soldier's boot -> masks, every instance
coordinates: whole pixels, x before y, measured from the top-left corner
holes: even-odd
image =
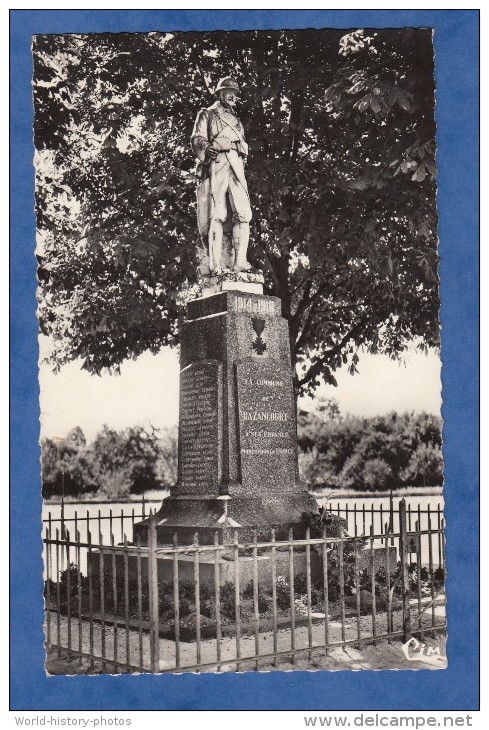
[[[222,258],[223,228],[222,220],[212,220],[210,224],[208,240],[209,240],[209,269],[213,275],[218,275],[222,273],[222,266],[221,262]]]
[[[233,271],[237,272],[244,271],[248,271],[252,269],[252,265],[247,260],[247,252],[249,240],[249,222],[236,222],[233,226],[233,231],[232,235],[235,254],[235,258],[233,267]]]

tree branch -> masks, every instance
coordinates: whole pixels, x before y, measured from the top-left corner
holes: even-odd
[[[347,342],[353,338],[357,334],[361,332],[364,326],[364,319],[362,319],[333,347],[318,357],[305,374],[302,379],[297,379],[295,387],[300,388],[312,380],[320,375],[322,370],[331,358],[340,353]]]
[[[202,77],[202,79],[209,94],[212,96],[212,92],[209,86],[204,72],[200,63],[198,59],[196,59],[196,64],[199,71]]]
[[[305,320],[302,330],[295,341],[294,348],[297,351],[304,341],[313,319],[319,310],[315,309],[315,305],[323,294],[327,289],[329,285],[328,284],[324,284],[319,287],[312,297],[309,298],[309,302],[307,306],[312,305]],[[299,329],[297,326],[297,334]]]
[[[309,313],[300,335],[297,339],[295,345],[295,349],[299,350],[303,344],[306,338],[314,317],[318,315],[322,315],[326,317],[339,311],[352,310],[361,307],[368,306],[372,303],[366,301],[355,304],[350,304],[333,308],[334,309],[321,309],[312,307]],[[327,321],[325,318],[323,321]]]
[[[299,323],[302,316],[304,312],[311,302],[310,293],[313,283],[312,278],[306,281],[304,288],[304,292],[300,302],[299,303],[294,314],[290,317],[289,322],[289,326],[294,337],[294,340],[297,333]],[[291,294],[296,290],[298,289],[294,289]]]
[[[265,259],[265,263],[272,277],[275,286],[278,292],[280,292],[282,288],[279,276],[275,268],[272,258],[266,249],[265,244],[261,241],[262,233],[262,228],[261,223],[262,222],[258,221],[258,226],[260,230],[260,241],[258,242],[258,246],[261,250],[263,254]]]

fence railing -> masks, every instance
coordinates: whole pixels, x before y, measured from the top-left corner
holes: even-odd
[[[237,529],[232,542],[220,545],[218,532],[213,545],[201,545],[197,533],[192,545],[180,545],[176,534],[172,546],[157,545],[155,516],[150,514],[147,545],[129,543],[127,530],[139,515],[101,515],[45,521],[45,571],[46,647],[78,658],[86,673],[221,671],[291,667],[305,659],[312,666],[334,648],[408,638],[414,634],[422,637],[444,629],[444,549],[443,526],[429,511],[422,527],[419,513],[409,521],[405,500],[398,507],[398,528],[395,532],[388,520],[376,532],[373,521],[367,534],[347,535],[338,520],[307,530],[305,539],[295,539],[292,530],[286,540],[277,540],[272,528],[269,540],[242,541]]]
[[[53,516],[52,509],[46,509],[43,521],[45,525],[59,526],[61,530],[66,527],[79,530],[84,540],[88,531],[103,535],[106,540],[112,532],[122,542],[124,534],[129,534],[136,522],[147,517],[155,510],[143,497],[141,502],[130,509],[116,509],[112,508],[81,511],[77,509],[70,515],[64,502],[60,503],[58,516]],[[346,519],[346,531],[350,536],[370,534],[372,528],[375,533],[386,531],[400,532],[399,515],[399,499],[392,497],[388,506],[364,503],[327,500],[318,496],[318,503],[321,504],[326,501],[325,508],[331,513]],[[444,530],[444,515],[442,503],[438,502],[435,507],[428,503],[424,508],[419,502],[416,506],[407,501],[406,506],[406,515],[408,531],[412,530],[416,521],[423,529],[427,529],[429,521],[440,530]]]
[[[391,498],[389,506],[368,504],[355,502],[351,504],[344,501],[327,501],[326,508],[330,513],[340,516],[345,519],[348,533],[352,535],[362,535],[369,534],[372,529],[376,532],[385,530],[386,523],[388,531],[399,532],[400,528],[400,510],[399,501],[395,504],[395,498]],[[420,502],[414,507],[410,502],[406,502],[406,510],[407,530],[412,531],[416,522],[420,525],[422,529],[427,529],[429,522],[440,530],[444,529],[444,516],[443,507],[439,501],[434,507],[428,503],[426,507],[422,507]],[[318,497],[319,504],[323,501]]]

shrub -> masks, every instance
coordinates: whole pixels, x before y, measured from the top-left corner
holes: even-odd
[[[258,595],[258,607],[259,613],[264,613],[268,612],[271,606],[271,600],[270,596],[266,594],[260,589]]]
[[[195,604],[192,602],[184,598],[179,600],[179,614],[181,619],[192,614],[195,610]]]
[[[158,586],[159,612],[162,613],[173,612],[174,610],[173,583],[161,582]]]
[[[78,568],[76,564],[70,563],[69,567],[60,573],[60,585],[61,595],[66,598],[68,593],[68,575],[69,573],[70,591],[70,597],[78,596]],[[81,573],[80,575],[81,590],[83,591],[87,584],[87,580]]]
[[[232,621],[236,621],[235,598],[235,586],[233,582],[228,581],[221,586],[220,595],[221,610],[223,615]]]
[[[376,598],[376,612],[383,612],[387,611],[388,607],[388,594],[385,588],[377,590],[377,585],[376,588],[375,594]]]
[[[213,618],[215,615],[215,603],[213,598],[211,599],[206,599],[205,601],[201,601],[200,608],[200,614],[208,618]]]
[[[252,599],[254,596],[254,583],[251,579],[245,587],[242,594],[244,599]]]
[[[294,603],[295,611],[302,615],[307,615],[308,612],[307,597],[306,595],[301,595],[297,598],[295,598]]]
[[[179,582],[179,595],[180,599],[185,599],[195,603],[195,587],[193,581],[184,580]]]
[[[328,582],[328,601],[333,603],[339,600],[340,596],[340,588],[339,583],[333,582]]]
[[[278,576],[276,583],[276,595],[277,607],[281,610],[287,610],[290,606],[290,587],[284,576]]]
[[[347,525],[346,519],[332,513],[324,507],[320,506],[317,513],[313,512],[302,512],[301,521],[304,527],[309,527],[311,538],[321,537],[325,528],[327,537],[338,537],[345,534]]]
[[[307,577],[303,574],[299,574],[294,577],[294,591],[295,595],[307,594]]]
[[[197,617],[194,611],[185,618],[186,619],[180,621],[180,640],[186,642],[192,642],[196,640],[196,633]],[[216,635],[216,622],[201,614],[200,617],[200,634],[202,639],[214,638]],[[174,638],[174,624],[171,630]]]
[[[314,586],[312,586],[311,591],[311,603],[313,607],[320,606],[322,605],[324,597],[324,592],[323,588],[317,588]]]
[[[360,590],[360,615],[371,615],[372,611],[373,602],[372,593],[366,590]]]
[[[340,563],[338,551],[336,549],[329,551],[328,558],[328,578],[329,600],[337,600],[340,595]],[[352,594],[352,590],[354,586],[355,574],[355,566],[354,555],[345,550],[343,557],[343,569],[344,583],[343,587],[345,596]]]
[[[69,567],[62,571],[59,575],[59,593],[60,603],[63,607],[67,604],[68,594],[68,579],[69,581],[69,596],[72,603],[78,599],[79,592],[78,581],[78,570],[77,565],[70,563]],[[57,584],[54,580],[50,579],[45,581],[44,586],[44,594],[47,598],[48,583],[49,587],[50,597],[51,601],[56,600],[57,592]],[[80,573],[80,591],[82,596],[88,592],[88,580],[84,575]]]
[[[443,586],[445,582],[445,572],[443,568],[438,568],[434,571],[434,575],[435,589],[437,590]]]
[[[129,581],[128,590],[129,614],[133,617],[138,617],[138,583],[135,579]],[[141,584],[141,595],[142,617],[143,618],[147,619],[149,615],[149,583],[147,580],[143,580]]]
[[[259,613],[266,613],[270,609],[271,605],[271,597],[269,593],[265,591],[263,587],[259,585],[258,588],[258,607]],[[242,594],[243,599],[252,601],[252,610],[254,610],[254,583],[252,579],[245,587]]]

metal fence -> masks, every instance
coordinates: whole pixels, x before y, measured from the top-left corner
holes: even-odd
[[[408,638],[414,634],[423,637],[445,629],[443,522],[429,512],[422,527],[419,513],[409,522],[405,499],[397,507],[398,529],[388,520],[376,531],[374,520],[366,534],[347,535],[339,521],[307,530],[305,539],[295,539],[292,530],[286,540],[276,540],[273,528],[269,540],[241,541],[238,529],[232,542],[220,544],[217,532],[214,545],[201,545],[197,533],[193,545],[179,545],[177,534],[171,546],[157,546],[155,516],[150,514],[147,545],[129,543],[127,533],[139,514],[73,516],[70,520],[47,518],[44,537],[45,573],[46,643],[48,650],[78,658],[81,670],[87,673],[231,671],[288,668],[305,659],[313,665],[334,648]]]
[[[378,507],[371,504],[360,503],[355,502],[351,504],[344,501],[328,501],[325,506],[330,513],[343,517],[346,521],[348,533],[352,535],[368,535],[372,529],[376,532],[389,531],[400,532],[400,501],[396,504],[394,496],[389,499],[389,507],[384,507],[381,503]],[[428,525],[434,525],[441,531],[444,527],[444,516],[442,504],[438,502],[435,507],[428,503],[424,508],[420,503],[413,505],[407,501],[406,508],[407,531],[413,530],[416,523],[424,530],[428,529]],[[321,504],[321,496],[316,499]]]
[[[102,503],[98,506],[91,504],[87,510],[71,509],[72,505],[61,500],[60,505],[47,505],[43,511],[43,525],[53,531],[57,526],[61,533],[68,528],[72,533],[79,532],[82,540],[86,542],[88,533],[102,537],[104,542],[109,542],[112,534],[117,541],[124,541],[124,535],[131,535],[135,523],[146,518],[156,510],[150,505],[161,505],[161,499],[157,502],[149,502],[143,497],[141,502],[118,509],[108,503]]]

